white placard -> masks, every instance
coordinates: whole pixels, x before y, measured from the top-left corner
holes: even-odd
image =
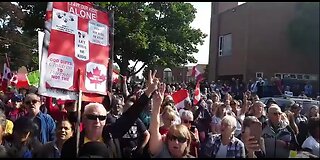
[[[80,60],[87,61],[85,60],[89,60],[89,45],[88,36],[87,32],[84,32],[80,30],[78,30],[76,35],[75,36],[75,57]]]
[[[65,89],[69,89],[73,85],[74,75],[74,63],[71,57],[55,54],[50,54],[48,58],[47,57],[45,81],[52,87]]]
[[[78,18],[76,15],[66,12],[53,8],[52,27],[52,29],[60,31],[65,32],[72,34],[76,34],[78,29]]]
[[[105,66],[103,65],[91,62],[90,62],[86,65],[85,82],[85,88],[90,91],[101,92],[103,92],[102,93],[106,91],[106,79],[107,70]]]
[[[109,37],[108,33],[107,35],[108,32],[109,34],[107,25],[105,25],[101,23],[97,22],[93,20],[90,20],[89,23],[88,31],[89,35],[89,41],[92,43],[100,45],[105,46],[109,45],[109,40],[108,42]]]

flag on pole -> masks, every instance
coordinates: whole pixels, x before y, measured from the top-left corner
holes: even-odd
[[[114,70],[113,71],[112,79],[113,83],[118,83],[119,81],[119,72]]]
[[[200,86],[199,82],[197,82],[196,87],[194,93],[194,97],[193,104],[195,105],[199,102],[201,97],[200,90]]]
[[[180,89],[182,90],[179,90],[173,93],[172,96],[173,100],[175,104],[175,106],[177,109],[178,110],[184,108],[184,101],[188,99],[189,99],[189,95],[188,90],[184,89]]]
[[[196,66],[195,65],[192,69],[192,76],[194,76],[196,80],[196,82],[201,81],[204,79],[203,74],[198,70]]]
[[[11,72],[9,64],[9,60],[8,59],[7,54],[5,54],[6,60],[6,62],[4,62],[3,72],[2,81],[2,85],[1,85],[3,93],[4,92],[6,92],[8,87],[8,84],[12,76],[11,77]]]

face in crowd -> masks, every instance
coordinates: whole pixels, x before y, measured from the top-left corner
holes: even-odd
[[[107,112],[103,105],[99,103],[90,103],[84,107],[86,108],[85,109],[83,115],[83,124],[85,129],[85,133],[88,135],[95,136],[101,136],[103,128],[106,122],[106,118]],[[95,137],[98,138],[100,137]]]
[[[265,106],[262,102],[258,101],[257,101],[252,105],[253,109],[252,107],[253,111],[254,116],[255,115],[258,114],[262,114]]]
[[[237,122],[235,117],[233,116],[227,115],[223,117],[221,121],[221,128],[220,126],[221,134],[224,136],[228,136],[229,138],[232,134],[233,135],[234,132],[236,128]]]
[[[186,126],[182,124],[178,124],[180,125],[174,125],[170,127],[169,132],[168,132],[166,137],[166,141],[169,151],[172,156],[176,158],[180,158],[187,154],[189,151],[191,141],[191,137],[190,132]]]
[[[190,111],[187,110],[183,112],[181,116],[181,120],[182,124],[183,124],[189,128],[187,129],[190,129],[192,125],[193,121],[193,113]]]
[[[57,123],[56,136],[58,140],[65,141],[70,138],[73,134],[73,130],[72,125],[69,121],[65,119],[65,120],[60,121]]]
[[[25,99],[24,103],[26,106],[28,113],[32,115],[37,115],[40,111],[41,102],[40,101],[40,97],[38,95],[31,93],[32,94],[28,94]]]
[[[270,120],[272,124],[279,124],[281,122],[281,118],[282,112],[279,106],[275,104],[271,104],[271,105],[268,110],[268,117]]]
[[[123,112],[123,108],[124,104],[122,100],[123,99],[118,98],[114,98],[113,100],[112,109],[112,113],[115,115],[119,115]]]
[[[166,106],[165,107],[162,114],[162,118],[164,126],[169,127],[174,124],[174,123],[176,116],[174,111],[171,107],[171,106],[168,105]]]

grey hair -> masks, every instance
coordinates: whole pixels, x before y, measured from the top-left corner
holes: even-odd
[[[181,118],[186,117],[188,117],[192,119],[193,120],[194,119],[193,114],[192,112],[188,110],[184,110],[181,115]]]
[[[4,130],[6,126],[6,116],[3,111],[0,110],[0,125]]]
[[[93,108],[100,108],[106,112],[106,115],[108,113],[103,105],[99,103],[91,103],[87,104],[84,108],[84,110],[83,115],[84,115],[88,114],[89,110],[91,110]]]
[[[237,121],[235,117],[230,115],[227,115],[223,117],[221,121],[222,123],[222,121],[226,121],[227,124],[231,125],[232,128],[234,128],[234,132],[237,126]]]

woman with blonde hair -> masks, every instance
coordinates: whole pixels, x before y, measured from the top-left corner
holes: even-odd
[[[161,115],[162,125],[159,129],[160,134],[163,135],[167,134],[167,131],[168,133],[170,127],[177,121],[178,117],[175,112],[171,107],[172,106],[166,105],[168,106],[165,106]]]
[[[308,120],[312,117],[319,117],[319,107],[316,105],[312,105],[308,111],[306,112],[305,116],[306,116]]]
[[[226,105],[224,104],[217,106],[217,108],[212,117],[212,120],[210,125],[211,127],[211,132],[214,134],[219,134],[220,132],[221,119],[225,116],[226,112]]]
[[[191,137],[189,129],[184,125],[183,124],[173,125],[170,127],[164,141],[163,142],[162,137],[159,131],[160,121],[160,107],[163,100],[165,88],[164,84],[161,85],[158,92],[157,90],[153,96],[153,103],[151,120],[150,129],[149,127],[150,135],[149,148],[149,152],[153,158],[185,158],[192,157],[189,153],[190,146],[191,142]]]

